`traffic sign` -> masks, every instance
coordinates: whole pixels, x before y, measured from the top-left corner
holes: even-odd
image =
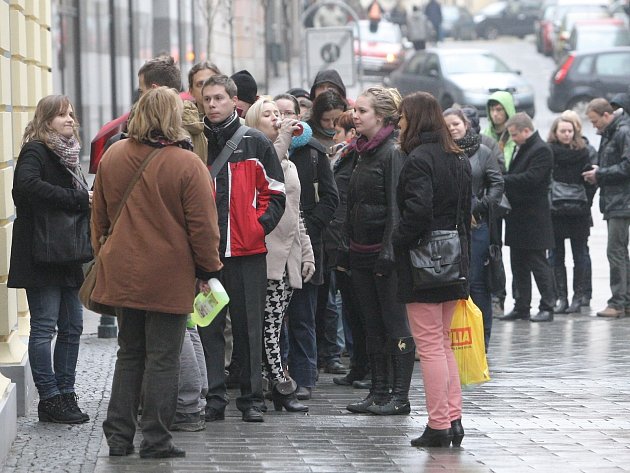
[[[334,69],[338,71],[345,85],[350,86],[354,85],[356,78],[356,70],[354,50],[354,35],[352,27],[325,27],[323,28],[308,28],[306,31],[306,46],[307,78],[309,83],[313,82],[318,72],[325,70]]]

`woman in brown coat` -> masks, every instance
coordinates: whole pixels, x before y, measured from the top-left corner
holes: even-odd
[[[103,427],[110,449],[110,456],[123,456],[132,452],[136,417],[142,389],[143,414],[140,423],[144,439],[140,446],[140,456],[144,458],[183,457],[185,452],[173,445],[169,428],[176,410],[180,353],[186,325],[187,314],[191,312],[195,293],[195,277],[202,281],[201,290],[208,290],[207,281],[222,267],[218,253],[219,231],[211,181],[207,169],[192,151],[190,142],[182,127],[182,103],[176,92],[161,86],[143,94],[129,123],[129,138],[112,145],[103,157],[95,179],[92,215],[92,242],[101,262],[92,299],[118,308],[119,348],[107,417]],[[135,172],[155,148],[162,148],[143,172],[128,198],[112,233],[102,247],[99,240],[107,231],[121,203],[121,199]]]

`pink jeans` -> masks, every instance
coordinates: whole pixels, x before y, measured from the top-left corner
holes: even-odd
[[[461,388],[457,364],[451,348],[451,341],[449,332],[455,308],[458,301],[450,301],[442,303],[411,303],[406,305],[410,328],[419,354],[425,390],[426,406],[429,419],[427,425],[433,429],[446,429],[451,427],[451,421],[461,418],[462,404]]]

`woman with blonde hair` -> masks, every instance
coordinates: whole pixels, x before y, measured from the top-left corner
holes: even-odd
[[[283,321],[294,290],[302,287],[302,283],[310,280],[315,270],[313,250],[300,213],[300,199],[301,187],[296,166],[289,160],[287,152],[291,142],[293,132],[299,129],[299,121],[294,118],[280,119],[280,113],[274,101],[267,97],[260,97],[249,109],[245,118],[245,124],[261,131],[273,142],[284,173],[286,198],[284,214],[275,229],[265,237],[267,252],[267,276],[268,280],[263,331],[264,340],[263,375],[270,383],[272,401],[275,409],[280,412],[283,408],[290,412],[308,412],[309,408],[298,401],[296,397],[297,383],[283,370],[280,345],[280,337]]]
[[[347,405],[350,412],[383,415],[410,414],[410,406],[408,395],[414,363],[414,343],[410,333],[404,306],[396,300],[397,277],[394,268],[396,263],[392,242],[393,229],[398,225],[399,217],[395,196],[399,173],[405,160],[396,142],[396,130],[399,116],[398,109],[401,99],[397,90],[383,87],[369,87],[356,99],[353,117],[356,131],[359,135],[355,147],[358,157],[347,191],[347,216],[344,239],[347,243],[346,261],[340,260],[337,265],[351,271],[351,281],[365,321],[366,347],[372,374],[372,385],[368,396],[363,400]],[[393,384],[390,392],[388,366],[390,358],[393,371]]]
[[[175,90],[160,87],[147,90],[140,98],[128,128],[128,138],[112,145],[103,156],[95,179],[92,218],[92,244],[101,261],[92,298],[96,302],[118,308],[119,344],[109,406],[103,428],[111,456],[124,456],[132,453],[139,403],[143,408],[139,424],[143,434],[140,450],[140,458],[185,457],[185,451],[175,446],[169,429],[175,417],[178,394],[180,355],[187,322],[187,314],[192,312],[196,281],[202,291],[210,290],[207,281],[223,267],[218,254],[219,232],[212,183],[207,169],[193,152],[190,140],[182,126],[182,102]],[[145,160],[150,160],[123,204],[122,197]],[[122,204],[122,210],[110,235],[110,225]],[[107,239],[101,245],[101,238],[106,235]]]
[[[80,168],[80,145],[74,108],[69,98],[61,95],[49,95],[38,102],[33,118],[26,127],[23,137],[21,150],[15,170],[12,194],[16,209],[16,218],[14,222],[8,288],[25,288],[31,316],[31,328],[28,346],[30,365],[34,381],[39,394],[38,415],[40,421],[73,424],[85,422],[90,418],[78,408],[75,390],[76,367],[83,324],[83,311],[78,296],[78,291],[83,281],[81,261],[71,264],[46,264],[34,258],[32,248],[41,233],[35,233],[36,222],[58,208],[71,212],[88,214],[91,196]],[[54,245],[55,240],[72,237],[61,233],[61,229],[51,227],[48,240],[38,242]],[[53,355],[51,355],[51,344],[56,332],[57,338]]]
[[[548,135],[547,141],[553,153],[554,162],[552,176],[554,186],[558,183],[566,184],[582,190],[583,200],[570,206],[554,205],[552,191],[552,221],[556,246],[549,253],[549,260],[554,272],[557,299],[554,313],[579,313],[582,306],[589,306],[591,297],[591,261],[588,245],[591,223],[591,207],[596,187],[585,182],[581,173],[590,169],[592,164],[591,149],[581,134],[582,125],[577,113],[567,110],[554,120]],[[570,240],[574,264],[573,275],[573,296],[570,305],[568,301],[568,282],[565,261],[565,239]]]
[[[401,221],[394,234],[398,280],[398,299],[406,304],[408,319],[419,353],[425,392],[428,423],[422,436],[411,441],[412,446],[425,447],[448,447],[452,442],[455,447],[461,444],[464,434],[461,422],[462,410],[462,398],[458,368],[451,348],[450,327],[457,301],[469,297],[469,265],[470,255],[472,179],[470,162],[455,143],[443,117],[441,108],[432,94],[417,92],[404,98],[400,107],[400,146],[408,156],[399,178],[396,199]],[[458,229],[461,252],[460,282],[428,289],[414,287],[409,250],[433,231]]]

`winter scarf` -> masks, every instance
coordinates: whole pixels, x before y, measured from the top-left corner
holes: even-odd
[[[370,139],[364,136],[360,136],[356,141],[355,149],[361,154],[371,151],[380,146],[383,142],[387,140],[394,130],[394,125],[387,125],[382,128]]]
[[[454,139],[455,142],[466,155],[469,159],[477,152],[479,148],[481,143],[481,139],[478,134],[474,133],[470,130],[467,130],[466,135],[459,139]]]
[[[216,158],[227,142],[241,125],[238,115],[235,110],[231,116],[222,122],[217,124],[212,124],[207,117],[204,117],[204,132],[208,141],[208,145],[209,157],[212,156],[212,159]]]
[[[79,141],[73,136],[67,138],[56,132],[51,132],[48,138],[47,145],[60,159],[61,164],[70,171],[74,175],[82,175],[80,170],[79,157],[81,147]],[[73,185],[75,189],[79,189],[83,187],[81,183],[75,178],[73,180]]]

